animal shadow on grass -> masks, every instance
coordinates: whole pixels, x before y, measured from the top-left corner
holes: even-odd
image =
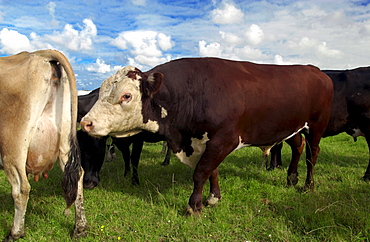
[[[162,166],[161,163],[163,162],[164,156],[161,152],[162,147],[158,144],[149,144],[145,143],[141,155],[138,168],[138,172],[140,181],[140,185],[133,186],[131,182],[132,168],[131,169],[131,173],[124,177],[124,161],[121,152],[117,152],[117,158],[113,161],[104,163],[100,172],[100,182],[96,189],[103,189],[109,192],[115,192],[122,193],[137,197],[144,200],[148,200],[148,191],[155,191],[150,193],[154,196],[156,196],[160,193],[164,194],[172,190],[174,186],[192,187],[192,178],[193,170],[179,161],[175,156],[171,156],[171,162],[169,166]],[[147,149],[146,146],[158,146],[155,148]],[[189,189],[189,194],[192,192]]]

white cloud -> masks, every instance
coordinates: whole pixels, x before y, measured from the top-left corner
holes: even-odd
[[[238,59],[245,60],[253,61],[258,62],[256,61],[260,62],[269,58],[270,58],[269,56],[265,54],[259,49],[250,47],[250,46],[247,45],[242,48],[235,48],[233,51],[238,58]]]
[[[222,50],[220,44],[216,42],[213,42],[207,45],[207,42],[203,40],[201,41],[199,41],[199,52],[201,56],[208,56],[217,57],[221,57]]]
[[[115,66],[111,67],[111,65],[105,64],[105,61],[100,58],[97,58],[96,61],[96,63],[91,64],[86,67],[86,70],[90,72],[105,73],[107,73],[119,70],[120,69],[124,67],[122,66]]]
[[[16,31],[7,29],[8,28],[3,28],[0,32],[0,42],[2,46],[1,51],[1,53],[11,54],[15,54],[20,52],[23,51],[30,51],[34,50],[27,36],[21,34]]]
[[[246,33],[246,36],[250,43],[254,45],[260,44],[263,39],[264,35],[264,33],[262,29],[259,25],[255,24],[252,24],[249,28]]]
[[[173,46],[171,39],[171,37],[164,34],[153,31],[127,31],[119,34],[117,38],[112,41],[111,40],[111,44],[116,47],[123,50],[128,50],[132,56],[132,60],[133,59],[140,64],[145,65],[151,66],[156,65],[168,60],[169,56],[164,57],[162,51],[166,51],[170,50]]]
[[[134,58],[135,62],[149,66],[153,67],[162,63],[163,63],[167,62],[171,60],[171,55],[167,55],[166,57],[160,57],[148,56],[142,55],[138,55]]]
[[[132,2],[134,5],[141,6],[145,6],[146,4],[146,0],[132,0]]]
[[[222,3],[222,8],[220,8],[216,9],[211,12],[211,16],[214,23],[219,24],[233,24],[242,22],[244,18],[244,13],[239,9],[235,7],[235,6],[225,2]]]
[[[234,34],[222,31],[219,31],[219,33],[224,41],[229,44],[233,45],[237,45],[241,43],[242,43],[242,39],[236,35]]]
[[[274,62],[273,62],[274,64],[283,65],[291,65],[296,63],[288,62],[284,61],[282,56],[277,54],[277,55],[274,56]]]
[[[325,42],[321,42],[317,39],[313,38],[303,37],[298,44],[294,43],[295,42],[290,42],[290,46],[294,49],[298,51],[303,54],[306,53],[311,53],[313,52],[320,57],[327,57],[336,58],[341,56],[341,51],[333,49],[328,48],[327,43]]]
[[[97,34],[97,29],[95,25],[92,20],[88,19],[83,19],[84,26],[81,31],[75,30],[71,24],[66,24],[62,32],[55,31],[52,35],[45,35],[45,40],[49,41],[65,46],[69,49],[73,51],[86,51],[92,49],[93,41]]]
[[[52,18],[52,22],[50,23],[54,26],[57,26],[59,24],[59,20],[58,22],[55,17],[55,13],[56,3],[54,2],[49,2],[46,6],[49,12],[49,14]]]

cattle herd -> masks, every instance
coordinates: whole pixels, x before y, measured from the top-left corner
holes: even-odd
[[[62,184],[68,212],[71,205],[75,206],[75,224],[72,235],[76,237],[84,236],[88,227],[83,205],[83,188],[95,188],[100,181],[99,174],[104,161],[108,138],[121,151],[125,162],[125,175],[130,174],[132,165],[132,184],[139,185],[138,166],[143,143],[164,141],[167,146],[167,153],[163,165],[169,164],[170,152],[174,153],[181,162],[193,168],[193,191],[188,201],[188,214],[201,213],[203,187],[208,179],[210,183],[210,193],[205,204],[214,205],[222,198],[218,181],[218,166],[231,151],[250,146],[260,147],[266,158],[271,151],[271,162],[267,169],[273,169],[282,165],[280,152],[284,141],[291,147],[292,157],[287,174],[287,185],[296,185],[298,181],[297,165],[305,146],[307,173],[304,188],[314,190],[313,170],[320,150],[319,145],[321,138],[345,132],[353,137],[364,136],[369,146],[370,138],[370,67],[339,71],[330,70],[322,71],[312,65],[270,65],[213,58],[185,58],[171,61],[144,72],[130,66],[123,68],[102,82],[101,87],[83,96],[77,96],[75,76],[67,58],[56,50],[42,50],[31,53],[25,52],[12,56],[0,58],[0,84],[2,88],[0,95],[0,162],[11,185],[15,210],[12,228],[4,241],[13,241],[25,236],[25,216],[30,190],[28,175],[33,175],[35,182],[42,176],[48,179],[48,172],[57,160],[63,172]],[[370,181],[370,161],[362,179]],[[76,130],[79,122],[82,129]]]

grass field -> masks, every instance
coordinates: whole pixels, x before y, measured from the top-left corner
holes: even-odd
[[[283,150],[283,168],[268,173],[262,165],[263,161],[259,148],[244,148],[229,155],[219,167],[222,199],[215,207],[205,207],[199,217],[184,216],[188,199],[192,191],[192,170],[178,161],[176,157],[172,156],[171,164],[166,167],[159,166],[165,156],[161,154],[161,144],[145,144],[139,167],[139,174],[141,185],[132,187],[130,177],[123,177],[123,161],[120,153],[115,161],[104,164],[101,173],[101,182],[98,187],[92,190],[85,190],[85,209],[90,228],[87,237],[77,241],[370,241],[370,203],[369,184],[361,180],[369,159],[368,149],[364,138],[359,138],[355,144],[350,136],[343,135],[322,139],[321,150],[315,170],[315,192],[301,193],[307,169],[303,158],[299,165],[300,179],[296,188],[286,188],[286,175],[290,152],[286,144]],[[56,166],[49,175],[50,179],[37,182],[30,179],[32,189],[26,217],[27,236],[19,241],[71,241],[69,234],[73,227],[73,216],[67,217],[62,214],[65,206],[62,196],[60,168]],[[14,210],[10,186],[6,179],[4,172],[0,170],[0,237],[5,237],[10,230]],[[207,196],[209,187],[207,182],[203,195]]]

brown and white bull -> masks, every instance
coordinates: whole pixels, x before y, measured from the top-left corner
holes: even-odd
[[[313,189],[313,170],[319,151],[319,143],[329,119],[333,92],[333,86],[329,77],[313,66],[303,66],[299,65],[285,66],[255,64],[249,62],[233,61],[215,58],[186,58],[173,61],[160,65],[145,73],[133,67],[125,67],[103,82],[101,86],[99,100],[81,122],[83,129],[91,135],[96,136],[112,135],[118,137],[132,135],[142,130],[146,130],[164,135],[170,147],[182,162],[194,168],[193,178],[194,189],[189,201],[189,212],[199,212],[202,207],[202,191],[207,178],[210,182],[210,195],[207,200],[208,205],[216,203],[221,197],[218,181],[218,166],[228,154],[237,149],[248,146],[257,146],[267,152],[276,144],[295,136],[297,133],[308,130],[305,135],[310,148],[307,153],[307,175],[305,187]]]
[[[59,158],[59,164],[63,171],[63,188],[68,209],[75,202],[75,221],[74,236],[80,236],[86,233],[87,224],[84,212],[82,186],[83,171],[80,165],[78,147],[76,141],[77,97],[75,75],[67,58],[58,51],[50,50],[43,50],[31,53],[23,52],[16,55],[0,58],[0,158],[0,162],[4,169],[6,176],[12,187],[12,193],[15,209],[15,213],[12,227],[10,233],[3,241],[12,241],[25,236],[25,216],[30,190],[30,184],[28,180],[28,174],[33,174],[36,182],[40,175],[47,179],[48,172]]]

